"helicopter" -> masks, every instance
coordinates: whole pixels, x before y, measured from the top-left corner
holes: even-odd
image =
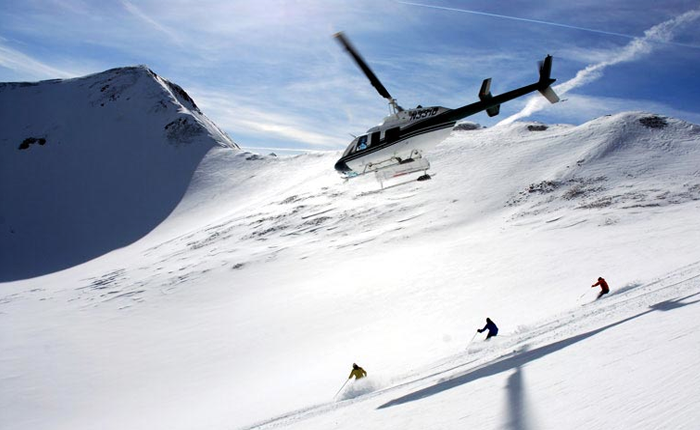
[[[354,60],[381,96],[388,100],[390,112],[380,124],[367,130],[364,134],[354,138],[335,165],[335,169],[343,178],[348,179],[374,172],[380,182],[387,179],[418,172],[424,173],[416,179],[420,181],[432,179],[427,172],[430,167],[429,161],[424,157],[424,153],[430,150],[449,136],[457,121],[485,110],[491,118],[499,114],[501,104],[538,90],[551,103],[559,102],[559,98],[550,86],[557,80],[551,78],[552,56],[548,55],[539,64],[539,80],[532,84],[495,96],[490,92],[491,78],[484,79],[478,94],[479,101],[453,109],[440,106],[423,107],[419,105],[412,109],[404,109],[397,103],[350,42],[343,32],[337,32],[334,37]]]

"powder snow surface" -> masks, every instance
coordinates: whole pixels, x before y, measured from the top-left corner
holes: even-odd
[[[700,126],[642,113],[623,113],[577,126],[551,125],[545,130],[527,123],[457,132],[430,154],[434,179],[383,189],[370,177],[344,182],[331,170],[339,153],[278,158],[215,148],[200,163],[184,198],[167,220],[140,241],[81,265],[38,278],[0,284],[0,426],[4,429],[233,429],[237,428],[354,429],[695,429],[700,421],[700,318]],[[500,326],[499,336],[486,342],[476,332],[488,316]],[[355,361],[369,373],[365,380],[349,382],[336,398]],[[595,302],[597,276],[606,277],[612,293]]]

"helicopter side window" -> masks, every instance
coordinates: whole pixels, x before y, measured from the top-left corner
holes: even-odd
[[[359,152],[366,149],[368,146],[367,140],[367,136],[366,135],[358,137],[358,141],[356,147],[355,152]]]
[[[381,134],[378,130],[377,132],[373,132],[370,136],[370,146],[373,146],[378,144],[380,140],[380,134]]]
[[[394,127],[396,128],[387,129],[385,133],[385,139],[387,143],[391,143],[396,141],[399,140],[400,136],[400,128],[398,127]]]

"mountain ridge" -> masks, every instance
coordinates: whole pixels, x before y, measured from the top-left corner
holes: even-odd
[[[197,165],[211,147],[220,146],[237,151],[239,147],[198,109],[195,103],[181,87],[159,76],[144,65],[111,69],[84,77],[60,80],[0,84],[0,243],[0,281],[36,276],[75,265],[137,240],[161,222],[179,202]]]

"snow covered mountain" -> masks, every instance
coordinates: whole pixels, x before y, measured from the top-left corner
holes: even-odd
[[[166,220],[137,242],[70,269],[38,278],[0,284],[0,427],[10,429],[228,429],[232,428],[365,429],[565,429],[695,428],[700,416],[700,378],[696,369],[700,343],[700,251],[700,126],[653,114],[634,112],[600,118],[579,126],[522,123],[457,131],[431,154],[434,179],[383,189],[370,177],[344,182],[331,169],[339,154],[311,154],[288,157],[263,156],[220,148],[211,149],[199,164],[183,199]],[[487,342],[475,335],[488,315],[501,329],[498,337]],[[600,275],[606,278],[613,291],[598,302],[592,285]],[[347,384],[334,399],[355,361],[370,375]]]
[[[206,153],[215,145],[237,148],[228,136],[208,120],[182,88],[160,77],[145,66],[114,69],[82,78],[26,83],[1,83],[0,91],[0,281],[16,280],[48,273],[76,265],[139,239],[164,220],[182,198],[194,170]]]

